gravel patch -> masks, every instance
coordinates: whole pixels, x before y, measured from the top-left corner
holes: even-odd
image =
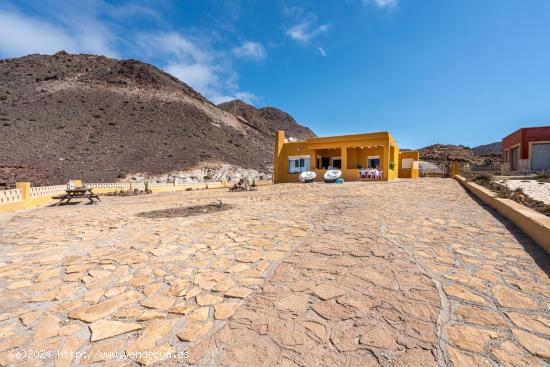
[[[518,188],[522,188],[525,193],[532,198],[543,202],[550,205],[550,183],[539,182],[535,180],[505,180],[507,181],[500,181],[505,184],[509,189],[514,190]]]

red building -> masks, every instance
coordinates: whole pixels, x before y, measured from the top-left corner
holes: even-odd
[[[503,159],[504,163],[502,169],[503,173],[515,172],[550,171],[550,126],[543,127],[521,128],[502,139]]]

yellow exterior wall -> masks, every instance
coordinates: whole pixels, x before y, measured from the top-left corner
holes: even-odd
[[[280,178],[280,172],[281,172],[280,168],[278,164],[282,150],[285,138],[285,136],[284,131],[278,131],[276,134],[275,144],[274,155],[273,182],[277,182]]]
[[[366,168],[368,163],[367,160],[369,156],[380,156],[381,163],[383,162],[384,156],[384,147],[373,147],[369,148],[348,148],[348,164],[347,169],[357,169],[359,165],[363,168]]]
[[[51,197],[46,196],[37,198],[18,201],[13,202],[0,205],[0,212],[9,212],[23,209],[27,209],[42,206],[54,201]]]
[[[273,178],[275,183],[280,182],[298,182],[298,174],[288,174],[288,156],[310,156],[310,161],[313,165],[313,167],[309,166],[311,171],[314,167],[315,162],[312,159],[312,152],[308,150],[306,142],[287,142],[282,145],[278,159],[274,163],[274,174]],[[284,141],[284,131],[283,133],[283,143]]]
[[[419,152],[417,151],[406,151],[404,152],[400,152],[399,155],[399,164],[398,177],[401,178],[418,178],[419,176],[419,168],[407,169],[406,170],[402,169],[402,160],[405,159],[413,159],[413,161],[419,161]]]
[[[393,161],[394,165],[394,169],[389,169],[389,179],[392,180],[398,178],[398,173],[400,164],[399,159],[399,149],[395,144],[394,146],[390,146],[390,154],[389,161]]]
[[[360,180],[358,165],[366,168],[368,156],[380,156],[380,168],[383,172],[383,180],[392,180],[398,178],[399,156],[399,147],[389,132],[384,132],[328,137],[318,137],[299,142],[284,142],[284,132],[279,131],[276,136],[274,163],[274,183],[297,182],[299,174],[288,174],[288,159],[292,156],[310,155],[310,170],[317,173],[317,181],[322,181],[326,170],[317,168],[317,154],[327,158],[334,157],[341,157],[342,170],[342,177],[348,181]],[[395,170],[389,170],[389,162],[391,158],[394,162]]]

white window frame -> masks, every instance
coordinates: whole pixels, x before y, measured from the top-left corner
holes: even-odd
[[[405,170],[406,169],[411,169],[413,168],[413,164],[414,160],[413,158],[403,158],[402,161],[401,168]]]
[[[308,155],[303,155],[299,156],[288,156],[287,160],[288,164],[288,170],[287,170],[289,174],[298,174],[302,172],[307,171],[310,169],[310,161],[311,157]],[[296,168],[295,162],[300,160],[303,160],[303,165],[299,164]]]

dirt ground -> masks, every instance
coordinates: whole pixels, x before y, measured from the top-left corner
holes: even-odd
[[[515,227],[472,197],[450,178],[338,184],[288,184],[260,187],[258,191],[231,193],[224,190],[167,193],[129,197],[105,197],[100,204],[50,207],[0,214],[0,365],[50,366],[107,365],[288,366],[448,366],[545,365],[550,357],[550,257]],[[142,218],[138,213],[171,208],[216,204],[221,200],[231,209],[196,216]]]

